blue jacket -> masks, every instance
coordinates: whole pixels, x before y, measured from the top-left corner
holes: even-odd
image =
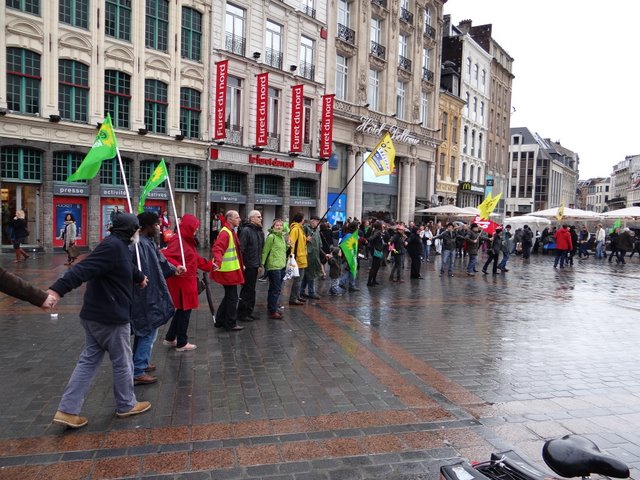
[[[134,287],[133,292],[133,301],[131,317],[131,322],[135,335],[140,337],[148,335],[155,329],[166,323],[174,315],[175,309],[167,285],[165,278],[174,275],[176,267],[169,263],[165,257],[160,253],[152,239],[141,235],[138,247],[140,255],[142,270],[149,280],[146,288],[142,289]],[[129,246],[135,262],[136,255],[134,246]]]
[[[87,282],[86,290],[80,315],[82,319],[108,324],[124,324],[130,322],[131,308],[134,288],[140,288],[136,285],[144,280],[144,274],[132,264],[131,254],[128,248],[128,242],[113,234],[108,236],[83,260],[70,269],[50,287],[61,296]]]

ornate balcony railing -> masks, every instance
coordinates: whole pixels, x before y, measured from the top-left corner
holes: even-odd
[[[410,25],[413,25],[413,13],[406,9],[402,7],[400,9],[400,20]]]
[[[433,39],[435,39],[436,35],[436,31],[435,28],[430,25],[425,25],[425,27],[424,34]]]
[[[265,63],[275,68],[282,69],[283,54],[282,52],[267,48],[265,51]]]
[[[431,82],[433,82],[434,78],[434,72],[424,67],[423,66],[422,79]]]
[[[409,59],[403,56],[399,55],[398,59],[398,64],[399,68],[408,72],[411,72],[412,68],[412,61]]]
[[[305,78],[313,81],[315,77],[315,65],[304,62],[301,62],[299,68],[299,75]]]
[[[302,150],[302,155],[305,156],[311,157],[312,155],[312,144],[310,140],[308,143],[303,143]]]
[[[307,15],[313,18],[316,18],[316,10],[310,6],[306,5],[303,8],[303,12]]]
[[[266,149],[268,150],[275,151],[279,151],[280,147],[280,134],[270,133],[268,135]]]
[[[371,41],[371,54],[378,58],[383,59],[385,59],[386,55],[386,48],[382,45],[381,45],[374,41]]]
[[[226,129],[226,137],[225,142],[231,145],[235,145],[240,146],[242,145],[243,129],[241,126],[233,125]]]
[[[338,24],[337,35],[338,38],[350,44],[351,45],[355,45],[355,31],[341,24]]]
[[[225,49],[230,52],[243,56],[245,55],[245,45],[246,41],[245,38],[231,34],[232,33],[227,33],[226,36]]]
[[[371,3],[374,4],[378,5],[386,9],[387,7],[387,0],[371,0]]]

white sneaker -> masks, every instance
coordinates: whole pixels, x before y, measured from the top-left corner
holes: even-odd
[[[163,345],[171,347],[176,347],[177,345],[177,340],[170,341],[166,340],[163,340]]]
[[[176,348],[176,352],[177,351],[181,352],[194,350],[198,347],[194,344],[187,343],[187,344],[182,347]]]

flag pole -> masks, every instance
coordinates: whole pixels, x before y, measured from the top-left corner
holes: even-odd
[[[127,182],[124,168],[120,152],[116,141],[116,151],[124,186],[128,205],[129,213],[133,213],[131,198]],[[142,272],[140,254],[138,244],[134,244],[138,269]]]
[[[342,194],[346,190],[348,186],[353,180],[365,164],[368,157],[362,161],[362,162],[338,194],[320,219],[316,228],[325,218],[330,211],[333,206],[337,201]]]
[[[170,180],[168,174],[166,180],[169,191],[170,197],[176,223],[176,229],[178,234],[178,238],[179,242],[182,261],[182,265],[186,270],[186,263],[185,259],[180,226],[178,220],[177,211],[176,207],[173,193]]]

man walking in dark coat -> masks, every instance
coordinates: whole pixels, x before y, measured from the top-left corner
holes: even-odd
[[[142,212],[138,217],[140,228],[140,241],[138,247],[142,270],[148,280],[148,286],[144,289],[134,289],[131,325],[134,333],[133,352],[134,374],[134,385],[142,385],[155,383],[157,378],[146,373],[155,369],[149,362],[153,345],[157,336],[158,328],[168,322],[174,314],[175,310],[167,285],[165,278],[174,275],[180,275],[185,272],[184,266],[174,266],[160,253],[153,239],[159,232],[160,228],[159,217],[155,212]],[[130,247],[135,258],[134,247]]]
[[[112,364],[116,413],[117,417],[127,417],[148,411],[152,405],[146,401],[138,402],[134,393],[132,354],[130,344],[130,326],[133,291],[136,284],[143,289],[147,284],[147,277],[131,262],[131,254],[128,248],[139,228],[138,220],[134,214],[120,213],[115,216],[109,235],[81,262],[70,269],[49,288],[48,293],[58,300],[67,293],[87,282],[82,308],[79,315],[81,323],[85,331],[85,345],[63,394],[53,422],[73,428],[86,426],[89,420],[79,415],[92,381],[98,371],[104,354],[108,351]]]
[[[244,283],[241,289],[237,309],[237,316],[239,321],[252,321],[257,319],[253,314],[255,306],[256,283],[261,265],[261,256],[264,243],[264,233],[262,227],[262,217],[259,211],[254,210],[249,213],[249,221],[242,226],[238,235],[245,267],[244,274]]]

